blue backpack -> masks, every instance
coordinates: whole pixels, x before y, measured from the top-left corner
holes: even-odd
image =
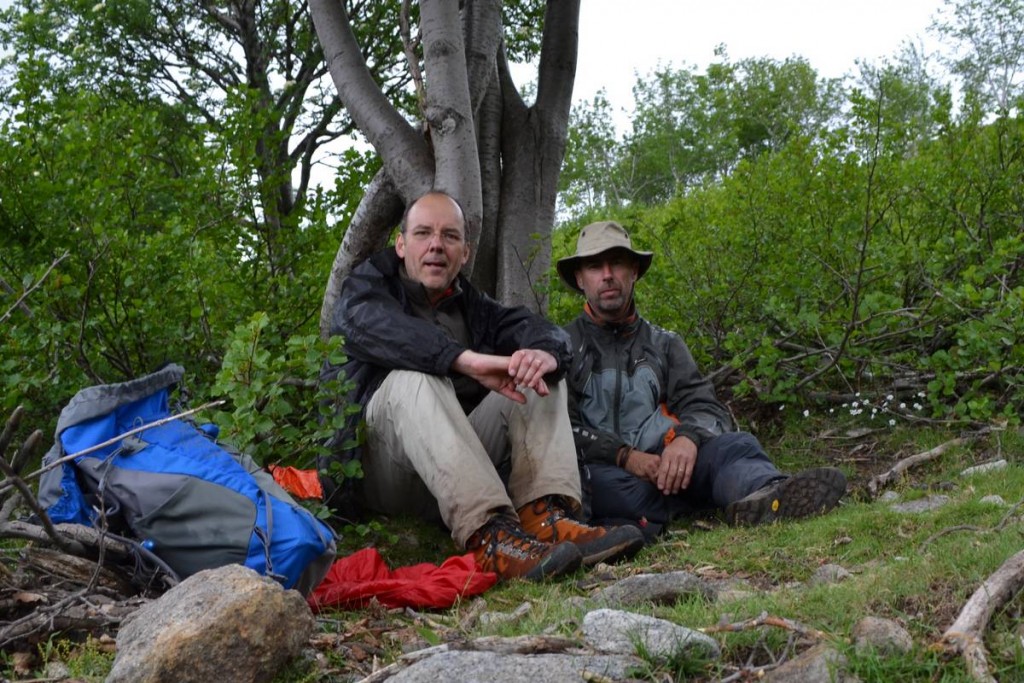
[[[286,491],[248,456],[217,445],[213,429],[196,427],[191,421],[177,418],[120,439],[121,435],[170,416],[168,391],[182,379],[184,371],[179,365],[169,365],[155,373],[124,383],[89,387],[78,392],[60,413],[54,445],[43,459],[44,466],[112,440],[111,444],[66,461],[45,472],[40,482],[38,499],[52,521],[99,526],[99,514],[105,515],[104,529],[122,522],[142,546],[153,553],[182,579],[204,569],[238,562],[307,595],[319,583],[335,560],[336,544],[333,530],[292,499]]]

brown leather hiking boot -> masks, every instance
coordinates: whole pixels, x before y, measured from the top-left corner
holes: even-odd
[[[562,575],[578,569],[582,559],[580,550],[571,543],[550,544],[541,542],[524,531],[517,521],[500,515],[493,518],[472,536],[467,543],[467,549],[473,552],[477,564],[482,570],[496,573],[500,580],[519,578],[537,581]]]
[[[583,565],[588,566],[604,561],[609,562],[634,556],[644,545],[643,532],[635,526],[603,527],[589,526],[572,518],[568,506],[558,496],[546,496],[524,506],[517,511],[524,529],[543,542],[550,543],[570,541],[576,545],[583,555]]]
[[[823,467],[809,469],[780,480],[772,482],[743,498],[728,505],[725,510],[726,522],[735,525],[753,525],[771,522],[777,519],[798,518],[819,514],[835,507],[846,491],[847,479],[838,468]]]

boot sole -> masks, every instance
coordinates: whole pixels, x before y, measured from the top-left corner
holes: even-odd
[[[636,555],[645,545],[645,541],[642,531],[635,527],[627,526],[609,528],[607,533],[603,540],[610,538],[612,545],[608,546],[583,555],[582,565],[589,567],[601,562],[611,562],[630,559]],[[622,537],[616,540],[616,536]]]
[[[733,525],[754,525],[768,523],[777,519],[793,519],[811,516],[825,512],[836,506],[846,491],[847,481],[842,472],[834,468],[814,468],[796,474],[783,481],[774,494],[744,499],[731,504],[726,509],[726,520]]]
[[[541,559],[535,567],[521,577],[527,580],[538,581],[557,577],[574,572],[582,565],[583,557],[579,548],[570,542],[563,542],[553,546],[550,552]]]

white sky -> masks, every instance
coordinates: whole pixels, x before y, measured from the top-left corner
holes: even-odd
[[[780,60],[793,56],[805,57],[821,77],[837,77],[854,72],[856,60],[872,63],[894,55],[905,42],[922,43],[934,50],[934,42],[925,31],[944,0],[708,0],[581,0],[580,43],[574,101],[589,100],[604,86],[613,110],[632,109],[632,88],[639,76],[646,76],[658,66],[695,67],[701,73],[714,59],[714,47],[724,43],[731,62],[750,57],[767,57]]]

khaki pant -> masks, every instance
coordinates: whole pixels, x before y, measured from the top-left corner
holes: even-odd
[[[581,496],[579,472],[567,409],[567,392],[564,381],[552,386],[550,395],[544,398],[527,389],[527,404],[519,404],[491,391],[469,416],[462,411],[450,379],[412,371],[393,370],[366,406],[367,438],[362,465],[365,477],[358,484],[363,505],[385,514],[408,514],[442,519],[461,548],[469,537],[497,513],[506,514],[544,495],[568,496],[577,506]],[[499,473],[499,467],[508,471],[507,489]]]

